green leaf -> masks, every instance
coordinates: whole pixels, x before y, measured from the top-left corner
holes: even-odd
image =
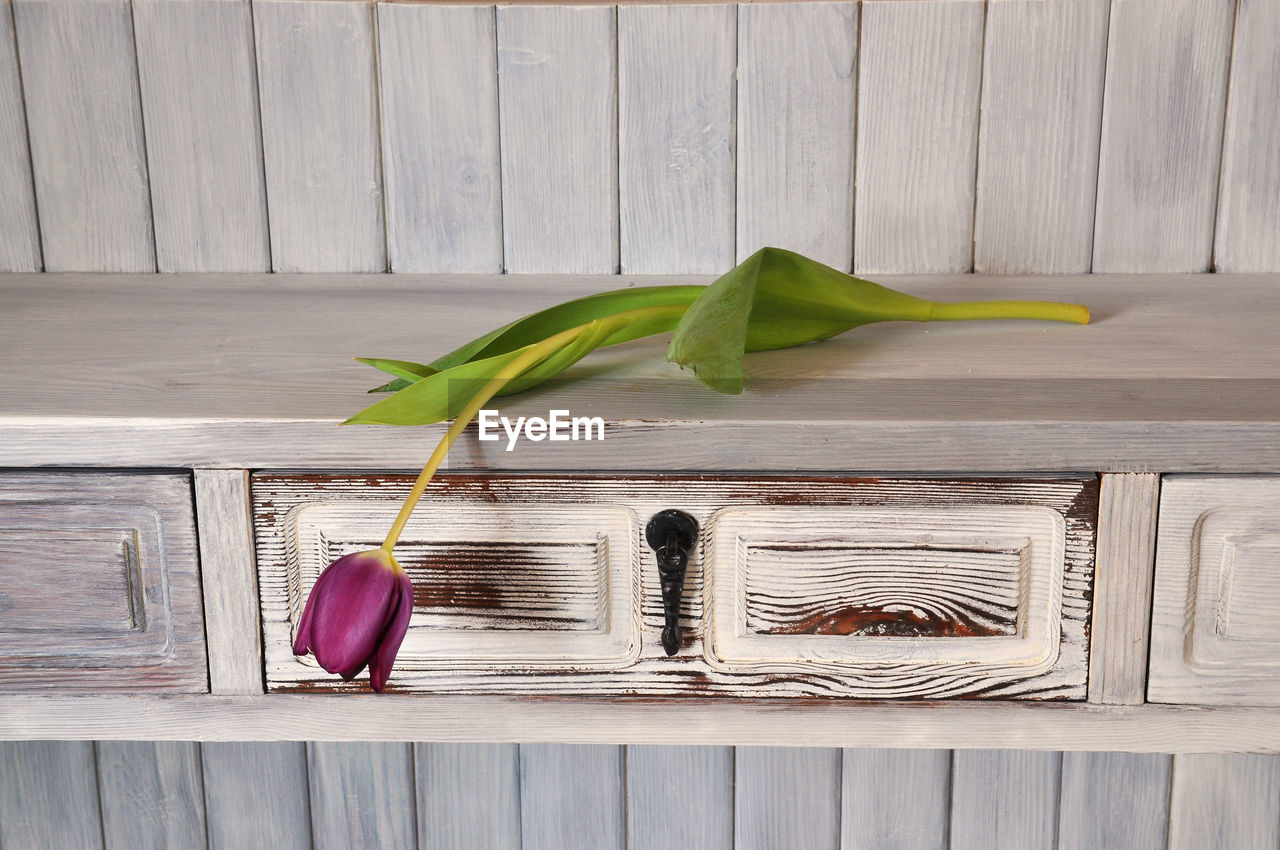
[[[390,392],[398,390],[416,381],[437,373],[438,370],[426,365],[405,361],[389,359],[356,357],[357,361],[364,363],[396,377],[393,381],[368,391],[369,393]]]

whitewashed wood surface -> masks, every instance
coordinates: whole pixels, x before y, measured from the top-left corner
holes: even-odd
[[[0,269],[32,272],[41,270],[42,262],[25,113],[14,31],[12,0],[3,0],[0,4],[0,187],[4,188],[0,195]]]

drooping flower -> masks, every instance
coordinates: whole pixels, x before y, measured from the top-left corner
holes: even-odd
[[[321,667],[350,681],[368,665],[373,690],[382,692],[408,627],[413,605],[413,588],[409,577],[389,552],[380,548],[343,556],[328,566],[319,576],[308,597],[293,645],[295,655],[313,654]]]

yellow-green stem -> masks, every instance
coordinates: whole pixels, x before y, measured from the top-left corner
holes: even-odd
[[[952,302],[935,302],[926,321],[939,321],[1006,318],[1039,319],[1087,324],[1090,318],[1088,309],[1082,305],[1056,302],[1035,301],[995,300],[991,301]]]

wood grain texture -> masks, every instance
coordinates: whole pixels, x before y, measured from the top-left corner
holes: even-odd
[[[382,272],[387,266],[378,129],[373,4],[351,0],[259,0],[252,4],[256,38],[263,149],[273,271],[282,272]]]
[[[157,265],[160,272],[259,272],[271,269],[251,8],[246,0],[138,0],[133,5],[141,91],[154,215]]]
[[[771,850],[782,846],[796,850],[836,850],[840,845],[840,789],[842,758],[840,750],[823,748],[805,749],[785,749],[752,746],[737,748],[735,771],[735,847],[739,850]]]
[[[313,841],[316,850],[343,850],[354,847],[376,847],[391,850],[413,850],[418,847],[412,746],[407,743],[350,743],[312,742],[306,745]]]
[[[1136,850],[1165,850],[1169,805],[1170,778],[1172,757],[1160,754],[1073,752],[1063,754],[1057,847],[1061,850],[1092,850],[1112,847]]]
[[[626,845],[624,752],[622,747],[544,744],[528,744],[520,746],[521,808],[522,850],[622,850]]]
[[[236,850],[247,847],[269,847],[284,850],[309,850],[313,847],[305,744],[279,741],[251,743],[236,741],[202,745],[202,761],[209,850]],[[305,728],[299,728],[303,738],[309,737]]]
[[[841,787],[841,850],[946,850],[951,789],[950,785],[951,753],[945,750],[849,749],[844,751]]]
[[[205,847],[207,836],[200,745],[192,742],[104,742],[97,743],[98,790],[101,802],[102,828],[106,850],[167,850]]]
[[[502,270],[502,212],[496,55],[495,12],[492,7],[381,3],[377,4],[383,159],[386,177],[387,233],[390,267],[393,272],[455,272],[496,273]]]
[[[496,9],[502,166],[502,203],[505,270],[512,273],[615,273],[619,267],[616,9],[611,7],[593,8],[501,6]]]
[[[994,0],[988,4],[984,44],[974,237],[974,269],[981,274],[1088,272],[1091,266],[1094,216],[1109,0]]]
[[[854,3],[808,3],[799,5],[743,4],[738,8],[737,226],[736,257],[739,262],[766,245],[792,250],[847,272],[852,264],[854,153],[858,17]]]
[[[198,522],[203,599],[211,692],[217,694],[258,694],[263,692],[262,646],[253,535],[249,509],[248,472],[240,470],[197,470],[194,474],[194,490]]]
[[[1155,702],[1280,705],[1280,681],[1276,676],[1275,644],[1280,635],[1276,622],[1276,602],[1280,587],[1274,564],[1280,556],[1280,477],[1164,476],[1161,489],[1152,619],[1148,699]]]
[[[1217,0],[1118,0],[1112,4],[1102,124],[1092,270],[1096,272],[1200,272],[1210,269],[1234,4]]]
[[[699,848],[703,850],[732,850],[734,846],[734,751],[730,747],[629,746],[626,751],[626,782],[627,850],[668,850],[679,847]]]
[[[7,850],[43,850],[47,848],[79,848],[91,850],[104,848],[94,748],[91,742],[31,741],[0,743],[0,841]]]
[[[1059,790],[1062,754],[1054,752],[1018,752],[1006,750],[957,751],[953,756],[950,826],[950,846],[962,848],[991,848],[995,850],[1018,850],[1053,847],[1057,833]]]
[[[512,744],[419,744],[413,745],[417,795],[418,845],[421,850],[468,850],[481,847],[496,850],[519,850],[521,838],[519,746]]]
[[[862,6],[862,53],[859,61],[854,269],[859,274],[964,272],[973,266],[975,176],[982,63],[984,4],[975,0],[933,0],[907,3],[867,1]]]
[[[189,476],[91,472],[5,472],[0,475],[0,588],[5,604],[0,612],[0,688],[9,691],[107,692],[112,690],[180,693],[207,692],[208,682]],[[64,588],[65,594],[49,595],[49,583]]]
[[[1280,231],[1280,100],[1276,96],[1276,82],[1280,77],[1280,4],[1247,0],[1237,5],[1223,146],[1214,251],[1214,270],[1219,271],[1280,271],[1280,240],[1274,235]]]
[[[732,6],[672,6],[618,8],[620,223],[620,253],[622,274],[679,273],[723,273],[735,265],[735,170],[736,8]]]
[[[3,0],[0,4],[0,185],[6,188],[0,195],[0,270],[12,272],[33,272],[41,270],[42,260],[23,95],[17,54],[12,4],[11,0]]]
[[[1089,700],[1093,702],[1137,705],[1145,699],[1151,603],[1160,479],[1156,474],[1113,474],[1103,476],[1101,487],[1091,643],[1089,686]]]
[[[1168,850],[1197,850],[1201,848],[1218,847],[1242,850],[1269,850],[1280,844],[1280,758],[1273,756],[1239,755],[1179,755],[1174,758],[1169,830]]]
[[[14,0],[14,12],[45,270],[52,271],[121,272],[155,272],[152,214],[130,3],[126,0]]]

